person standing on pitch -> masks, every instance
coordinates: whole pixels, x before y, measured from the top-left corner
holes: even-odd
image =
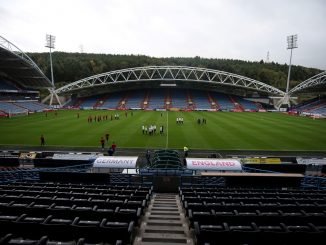
[[[189,149],[185,146],[184,147],[184,158],[187,158],[188,157],[188,153]]]
[[[41,144],[41,146],[44,146],[45,144],[45,139],[43,135],[43,133],[40,138]]]
[[[102,149],[103,151],[104,149],[105,141],[103,137],[102,136],[100,142]]]
[[[106,142],[110,141],[109,140],[109,134],[107,133],[105,134]]]

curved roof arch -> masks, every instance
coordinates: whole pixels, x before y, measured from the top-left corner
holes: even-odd
[[[112,83],[142,81],[161,81],[174,82],[181,81],[204,82],[208,82],[223,85],[233,86],[256,90],[278,95],[285,95],[284,92],[274,87],[256,80],[243,76],[222,71],[197,67],[179,66],[147,66],[143,67],[140,67],[117,70],[99,74],[76,81],[57,89],[55,93],[66,93],[76,91],[81,89],[90,88],[94,86],[106,85]]]
[[[34,62],[31,58],[15,45],[0,35],[0,71],[4,73],[25,87],[34,88],[48,88],[52,87],[52,83],[44,74],[41,70]]]
[[[324,71],[302,82],[290,90],[289,93],[290,95],[293,94],[297,92],[301,92],[302,90],[310,88],[324,84],[326,84],[326,71]]]

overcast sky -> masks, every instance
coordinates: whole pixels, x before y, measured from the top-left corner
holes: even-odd
[[[292,34],[298,34],[298,49],[294,49],[292,63],[296,65],[326,69],[326,0],[191,0],[42,0],[0,0],[0,35],[12,42],[25,52],[46,52],[44,36],[48,33],[56,36],[55,51],[96,53],[119,54],[141,54],[158,57],[192,57],[197,56],[209,58],[222,58],[248,60],[253,61],[266,60],[269,51],[270,61],[281,63],[289,63],[290,52],[287,48],[286,37]]]

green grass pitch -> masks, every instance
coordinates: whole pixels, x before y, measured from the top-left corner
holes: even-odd
[[[326,150],[326,121],[292,116],[280,113],[239,113],[217,112],[177,112],[143,111],[133,111],[133,116],[129,110],[126,117],[124,111],[59,111],[56,117],[54,112],[48,112],[46,118],[45,113],[38,113],[27,116],[0,119],[0,145],[19,145],[40,146],[40,135],[44,134],[47,146],[100,146],[100,138],[106,134],[110,134],[109,145],[114,140],[118,147],[136,148],[164,148],[179,149],[187,145],[190,149],[269,150]],[[152,136],[142,134],[141,126],[150,124],[157,125],[157,134]],[[88,115],[108,115],[108,121],[87,123]],[[208,124],[202,125],[197,124],[197,118],[206,118]],[[184,117],[184,125],[177,125],[176,117]],[[160,125],[164,125],[164,135],[162,136],[158,133]],[[120,114],[120,120],[111,120],[111,115]],[[76,118],[78,112],[80,117]]]

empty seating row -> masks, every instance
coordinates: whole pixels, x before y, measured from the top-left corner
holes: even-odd
[[[26,187],[45,187],[43,188],[51,187],[68,189],[73,188],[85,189],[86,188],[99,189],[97,188],[104,189],[129,189],[148,190],[152,190],[153,188],[152,186],[136,185],[117,185],[103,184],[99,184],[71,183],[50,182],[33,182],[35,183],[27,182],[16,182],[12,184],[0,185],[0,186],[11,187],[19,186],[21,187],[25,186]]]
[[[318,195],[309,197],[288,197],[284,198],[276,197],[250,197],[247,198],[243,196],[234,196],[236,197],[228,196],[186,196],[182,195],[180,199],[184,202],[205,202],[221,202],[223,201],[227,203],[230,202],[234,202],[255,203],[261,202],[264,203],[268,202],[283,203],[312,203],[316,202],[320,204],[325,203],[326,203],[326,197]]]
[[[196,221],[194,225],[195,229],[195,233],[197,240],[197,244],[201,245],[202,244],[208,245],[209,244],[222,244],[221,242],[227,241],[228,244],[258,244],[256,245],[265,244],[315,244],[324,244],[324,241],[326,229],[326,225],[317,226],[310,224],[301,225],[295,224],[291,224],[287,225],[282,223],[270,225],[262,225],[254,223],[234,223],[220,222],[219,224],[213,225],[200,224]]]
[[[130,244],[132,232],[134,226],[134,222],[114,222],[110,221],[105,218],[92,218],[86,219],[78,217],[71,218],[69,217],[58,217],[50,215],[47,216],[23,214],[19,215],[4,215],[0,214],[0,236],[5,240],[18,238],[39,239],[45,235],[49,240],[70,241],[75,241],[83,238],[87,241],[99,243],[108,243],[115,242],[120,239],[125,244]]]
[[[117,196],[122,197],[127,199],[136,196],[140,196],[145,197],[149,195],[149,191],[137,191],[121,190],[117,191],[111,190],[69,190],[58,189],[60,190],[50,188],[46,189],[40,189],[36,188],[30,189],[22,189],[19,188],[15,189],[0,189],[0,195],[2,194],[13,195],[18,196],[24,194],[36,195],[41,194],[46,194],[54,196],[60,196],[65,197],[63,196],[75,197],[79,196],[85,198],[95,197],[102,196],[109,198],[115,197]]]
[[[326,191],[312,190],[289,189],[285,190],[279,189],[226,188],[210,187],[179,187],[179,193],[192,227],[194,227],[197,240],[197,244],[219,244],[220,241],[226,241],[230,244],[307,244],[308,242],[314,244],[322,244],[319,240],[326,236]]]
[[[22,203],[10,202],[12,203],[5,203],[1,202],[0,205],[0,214],[5,216],[26,214],[33,215],[40,215],[47,216],[49,215],[61,217],[68,217],[75,218],[73,217],[90,218],[106,218],[111,221],[118,222],[134,221],[137,225],[141,214],[141,208],[133,207],[118,207],[114,208],[106,207],[95,205],[63,205],[54,203],[50,204]]]
[[[66,241],[58,240],[61,238],[52,239],[47,236],[43,236],[41,237],[37,236],[33,236],[27,235],[23,237],[21,235],[17,235],[9,233],[0,238],[0,244],[20,245],[25,244],[53,245],[87,245],[98,244],[99,242],[98,237],[97,239],[81,238],[73,239],[75,240]],[[109,243],[107,244],[117,245],[121,245],[123,244],[121,240],[116,240],[115,242]]]
[[[19,197],[10,195],[6,196],[0,196],[0,208],[2,204],[4,206],[9,205],[10,208],[11,203],[18,203],[22,205],[26,205],[27,206],[32,204],[41,205],[64,205],[71,206],[76,205],[83,206],[87,206],[91,207],[96,205],[97,207],[104,208],[110,208],[114,209],[118,207],[129,208],[141,208],[142,211],[146,207],[147,201],[142,198],[138,198],[127,200],[129,199],[111,199],[103,197],[101,198],[89,198],[89,199],[77,197],[78,198],[70,197],[72,198],[67,197],[47,196],[38,196],[40,197],[27,196]]]
[[[213,187],[212,185],[211,187],[205,186],[197,186],[193,187],[193,186],[186,187],[182,186],[184,187],[179,187],[179,192],[182,191],[182,193],[189,192],[187,193],[192,193],[195,191],[203,193],[208,193],[213,192],[223,194],[228,194],[232,195],[237,194],[286,194],[301,194],[308,195],[321,194],[325,195],[326,193],[324,190],[310,189],[312,190],[300,189],[272,189],[246,188],[237,188],[239,187],[233,188]]]
[[[227,198],[225,199],[232,198],[258,198],[270,198],[272,197],[280,199],[293,198],[302,198],[306,197],[306,198],[319,196],[320,197],[326,197],[326,193],[321,192],[303,193],[290,193],[286,192],[280,193],[275,192],[253,193],[246,193],[248,192],[240,193],[223,193],[216,191],[215,193],[214,191],[208,192],[200,192],[194,191],[196,192],[179,192],[180,196],[191,197],[214,197]]]
[[[322,212],[326,209],[326,205],[324,204],[318,205],[320,204],[311,204],[307,203],[301,204],[286,203],[282,204],[278,203],[223,203],[225,202],[217,203],[190,203],[186,202],[184,207],[188,210],[199,211],[209,211],[213,209],[218,210],[225,212],[231,212],[237,210],[243,212],[259,211],[268,212],[275,212],[279,211],[283,212],[294,211],[294,212],[298,211],[302,211],[307,213]]]
[[[8,187],[0,185],[0,191],[15,191],[17,194],[20,190],[21,192],[28,191],[50,192],[54,192],[67,193],[69,194],[74,192],[81,193],[86,193],[84,194],[90,193],[96,195],[96,194],[100,195],[105,194],[122,194],[127,195],[127,194],[131,195],[133,194],[142,195],[151,194],[151,190],[140,189],[119,189],[107,188],[109,189],[101,188],[80,188],[76,187],[68,188],[58,187],[54,187],[30,186],[32,187],[24,186],[15,186],[17,187],[8,186]]]
[[[272,225],[281,223],[288,224],[305,224],[310,223],[316,225],[326,225],[326,212],[321,211],[313,213],[306,213],[302,211],[290,211],[286,212],[278,211],[270,212],[272,211],[244,211],[246,212],[236,210],[230,211],[225,211],[217,209],[209,212],[198,212],[190,210],[188,214],[192,225],[196,222],[200,224],[211,225],[215,225],[221,222],[233,223],[248,222],[253,222],[257,224],[264,225]]]
[[[0,244],[68,244],[131,244],[134,230],[134,226],[139,225],[140,218],[150,198],[153,188],[152,186],[119,185],[58,183],[20,182],[0,184]]]
[[[76,190],[74,191],[70,191],[50,189],[41,190],[35,189],[23,190],[25,189],[16,189],[12,190],[0,189],[0,198],[4,199],[22,200],[26,199],[35,200],[39,200],[43,199],[54,200],[58,198],[65,198],[70,201],[74,201],[74,199],[83,199],[89,201],[93,199],[101,199],[120,200],[124,201],[125,200],[129,201],[134,200],[144,200],[147,202],[149,199],[149,193],[145,191],[136,191],[132,192],[126,191],[117,191],[115,192],[111,190],[105,191],[91,191],[93,190],[87,191],[80,191]]]
[[[6,191],[10,190],[17,191],[34,191],[43,192],[47,191],[58,192],[64,192],[69,194],[73,192],[79,192],[99,194],[99,195],[104,194],[116,193],[119,194],[135,194],[139,195],[144,194],[144,195],[152,193],[152,186],[131,186],[123,185],[125,186],[106,185],[102,185],[68,184],[67,185],[63,184],[59,185],[55,184],[26,183],[19,183],[15,182],[17,183],[0,184],[0,190]]]
[[[270,197],[285,198],[292,198],[290,197],[298,198],[302,198],[306,197],[306,198],[314,196],[326,197],[326,193],[322,191],[316,192],[317,191],[309,192],[302,192],[304,193],[298,192],[280,192],[276,191],[268,192],[226,192],[216,191],[212,190],[214,191],[179,191],[180,196],[199,196],[228,198],[238,197],[241,198],[249,197],[247,198],[266,198]]]
[[[21,207],[25,207],[28,208],[36,206],[39,208],[52,208],[58,206],[65,206],[67,210],[71,210],[75,211],[76,207],[83,207],[87,210],[110,209],[114,210],[119,209],[139,209],[141,214],[148,203],[150,196],[147,191],[142,191],[131,193],[125,192],[113,192],[109,193],[85,191],[81,192],[73,191],[59,191],[54,189],[49,191],[31,190],[18,189],[12,190],[0,189],[0,209],[6,210],[10,210]]]

